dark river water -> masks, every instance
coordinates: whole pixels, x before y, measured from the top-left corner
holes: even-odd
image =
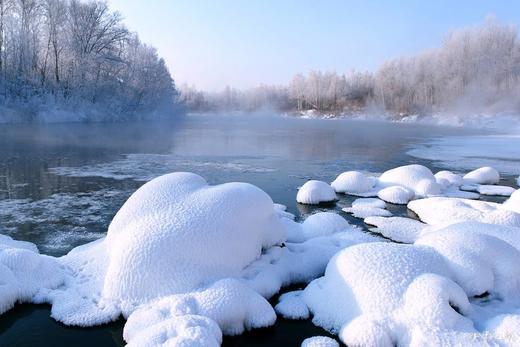
[[[403,164],[418,163],[427,165],[434,171],[438,169],[426,161],[405,155],[406,150],[415,144],[431,137],[471,134],[475,131],[419,125],[339,120],[309,120],[263,116],[192,116],[174,122],[154,123],[104,124],[0,125],[0,233],[36,243],[42,253],[58,256],[65,254],[72,248],[103,236],[113,216],[131,193],[149,179],[172,171],[190,171],[202,175],[211,184],[233,181],[244,181],[257,185],[268,193],[275,202],[284,204],[300,218],[316,209],[295,204],[296,188],[312,178],[331,182],[340,172],[351,170],[381,172]],[[122,338],[123,321],[88,329],[67,327],[52,320],[48,305],[19,305],[0,317],[0,346],[124,346]],[[328,334],[308,321],[290,321],[279,319],[274,327],[252,331],[241,336],[224,338],[224,346],[298,346],[305,337]],[[326,208],[338,211],[353,224],[363,226],[361,222],[342,212],[340,208],[350,203],[354,198],[342,196],[336,205]],[[406,208],[392,207],[394,213],[406,215]]]

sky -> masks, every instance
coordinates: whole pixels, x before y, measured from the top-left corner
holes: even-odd
[[[354,70],[374,70],[387,59],[409,55],[440,45],[445,35],[454,29],[481,24],[487,16],[493,15],[501,22],[520,25],[520,0],[443,0],[427,1],[397,0],[393,1],[359,0],[150,0],[108,0],[112,8],[121,12],[128,27],[137,32],[143,41],[156,47],[166,62],[177,84],[186,83],[208,91],[217,91],[227,86],[247,88],[262,84],[287,84],[296,73],[305,73],[314,69],[337,71],[342,73]]]

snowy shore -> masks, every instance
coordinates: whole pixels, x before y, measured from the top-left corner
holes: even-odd
[[[314,323],[336,334],[347,345],[377,346],[436,344],[456,346],[462,344],[515,345],[520,342],[520,273],[516,265],[520,260],[520,189],[500,185],[500,173],[489,166],[462,175],[444,170],[434,174],[425,166],[410,165],[388,170],[379,176],[355,171],[341,173],[333,183],[311,181],[298,192],[298,202],[309,204],[330,203],[336,193],[359,196],[346,211],[374,226],[372,234],[367,234],[336,213],[319,212],[298,223],[285,207],[274,203],[266,193],[251,184],[233,183],[210,186],[202,177],[188,173],[172,173],[152,180],[137,190],[126,202],[110,224],[106,238],[76,248],[61,258],[41,255],[33,244],[0,236],[0,312],[5,312],[18,302],[48,303],[52,306],[51,317],[67,325],[92,326],[110,322],[122,315],[127,319],[123,337],[131,346],[153,346],[165,343],[174,346],[219,346],[223,335],[236,335],[246,330],[273,325],[277,315],[293,319],[313,318]],[[266,300],[293,283],[310,283],[303,291],[284,293],[275,309]],[[407,205],[419,218],[393,217],[386,206],[397,203]],[[503,204],[478,200],[482,194],[509,196]],[[322,341],[334,344],[323,337],[305,342]]]

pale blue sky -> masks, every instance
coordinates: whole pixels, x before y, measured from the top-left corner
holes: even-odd
[[[375,1],[325,0],[149,0],[108,0],[112,7],[122,13],[129,28],[139,33],[142,40],[155,46],[166,60],[171,71],[178,84],[185,82],[207,90],[218,90],[228,85],[241,88],[254,86],[263,83],[287,83],[295,73],[317,69],[344,72],[354,69],[361,70],[373,70],[386,59],[411,54],[439,45],[447,32],[456,28],[482,23],[487,15],[494,15],[505,23],[520,24],[520,1],[508,0],[495,1],[489,0]]]

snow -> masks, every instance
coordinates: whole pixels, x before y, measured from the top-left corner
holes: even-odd
[[[360,198],[352,201],[352,207],[342,209],[344,212],[353,214],[354,217],[359,218],[366,218],[372,216],[383,216],[388,217],[392,215],[391,211],[385,210],[386,206],[385,202],[379,199],[375,198]]]
[[[295,291],[282,294],[279,299],[279,303],[275,307],[276,312],[286,319],[308,319],[310,315],[309,309],[301,297],[303,291]]]
[[[387,207],[386,206],[385,202],[379,199],[375,198],[358,198],[352,202],[352,207],[371,207],[384,209]]]
[[[243,183],[229,183],[210,187],[202,177],[188,173],[174,173],[157,178],[138,189],[127,201],[115,216],[109,227],[106,241],[110,260],[103,289],[103,297],[119,302],[124,312],[133,310],[135,306],[161,296],[191,291],[212,280],[238,275],[241,270],[261,254],[261,250],[284,240],[283,227],[275,212],[272,200],[267,194],[254,186]]]
[[[338,193],[354,194],[359,193],[365,193],[371,190],[375,186],[376,180],[375,178],[367,176],[361,172],[355,171],[348,171],[340,174],[331,184],[332,188]]]
[[[322,203],[332,202],[336,200],[336,195],[334,189],[328,184],[324,182],[315,180],[312,180],[305,183],[299,190],[296,199],[298,203],[305,204],[316,205]]]
[[[227,335],[236,335],[255,328],[267,327],[275,323],[276,317],[275,311],[268,301],[254,291],[243,282],[236,279],[222,279],[205,289],[187,293],[163,297],[158,300],[142,306],[131,314],[125,326],[123,335],[125,340],[130,342],[137,335],[157,325],[176,317],[195,315],[206,317],[217,323],[220,331]]]
[[[506,209],[500,204],[491,202],[454,198],[436,197],[412,201],[408,204],[408,208],[417,214],[421,221],[431,225],[444,225],[471,220],[486,223],[510,226],[520,226],[520,214]]]
[[[301,347],[339,347],[339,346],[338,342],[331,338],[324,336],[317,336],[309,338],[308,338],[303,341],[301,345]]]
[[[469,183],[482,184],[498,184],[500,180],[500,175],[497,170],[491,167],[482,167],[470,172],[463,177],[465,181]]]
[[[1,235],[0,240],[0,314],[10,309],[18,302],[30,302],[40,291],[54,289],[63,284],[64,280],[60,264],[54,258],[46,256],[40,255],[34,245],[26,242],[15,241],[9,237]]]
[[[359,218],[365,218],[373,216],[378,216],[387,217],[392,216],[391,212],[385,209],[375,207],[357,206],[353,206],[355,207],[347,208],[343,208],[342,210],[347,213],[351,213],[354,217]]]
[[[445,171],[440,171],[438,172],[434,175],[438,183],[440,183],[439,180],[445,180],[448,184],[456,187],[460,187],[464,182],[463,177],[450,171],[444,170]]]
[[[222,334],[217,324],[209,318],[195,315],[186,315],[173,317],[142,331],[138,334],[127,340],[129,347],[156,346],[164,345],[176,347],[190,346],[197,347],[217,347],[221,345],[222,339]]]
[[[520,213],[520,189],[518,190],[517,190],[511,195],[509,199],[504,202],[503,207],[504,208],[511,211],[518,213]]]
[[[414,192],[407,188],[399,186],[392,186],[383,189],[379,191],[377,195],[380,199],[393,204],[407,204],[411,200],[412,200],[414,196]]]
[[[427,225],[410,218],[400,217],[392,217],[388,218],[382,217],[367,217],[364,221],[367,225],[371,225],[377,227],[370,229],[372,232],[379,233],[385,237],[397,242],[408,243],[413,243],[419,238],[423,230]]]
[[[426,197],[432,195],[436,195],[440,194],[441,188],[432,172],[427,167],[420,165],[414,164],[398,167],[384,172],[379,178],[379,184],[385,187],[396,186],[400,186],[414,192],[417,197]]]
[[[515,191],[515,189],[511,187],[507,186],[491,185],[478,185],[477,190],[480,194],[484,195],[499,196],[511,196]]]

